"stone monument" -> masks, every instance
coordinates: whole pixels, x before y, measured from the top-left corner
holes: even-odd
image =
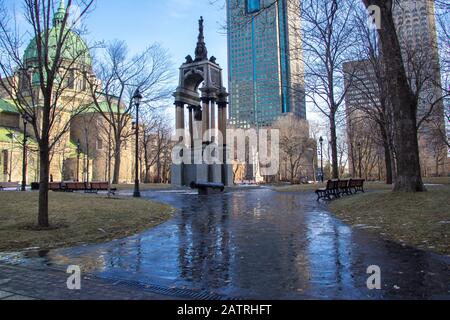
[[[227,122],[228,94],[223,84],[221,67],[218,65],[214,56],[209,58],[204,36],[204,21],[202,16],[199,21],[199,34],[194,58],[188,54],[185,62],[180,68],[179,86],[174,94],[176,111],[176,129],[179,136],[180,156],[183,160],[179,163],[172,165],[172,184],[176,186],[189,186],[200,183],[214,183],[229,186],[233,184],[233,172],[231,163],[227,158]],[[211,157],[221,161],[206,161]],[[186,122],[188,126],[188,133],[186,129]]]

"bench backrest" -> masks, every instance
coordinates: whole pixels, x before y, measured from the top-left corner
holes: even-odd
[[[0,182],[0,188],[14,188],[18,186],[20,184],[17,182]]]
[[[339,185],[340,181],[338,180],[332,180],[332,189],[338,189],[339,187]]]
[[[49,185],[49,190],[53,191],[54,190],[61,190],[62,188],[62,183],[56,182],[50,182]]]
[[[81,191],[83,190],[87,190],[87,184],[83,182],[66,182],[65,184],[67,188],[67,189],[72,190],[77,190]]]
[[[107,182],[91,182],[91,189],[96,190],[108,190],[109,186],[109,183]]]
[[[363,179],[351,179],[350,182],[349,187],[353,187],[351,188],[358,187],[363,187],[364,185],[365,180]]]
[[[349,180],[339,180],[339,188],[340,188],[344,189],[348,187],[349,183]]]
[[[327,187],[325,188],[329,189],[333,189],[334,187],[334,181],[332,180],[328,180],[327,185]]]

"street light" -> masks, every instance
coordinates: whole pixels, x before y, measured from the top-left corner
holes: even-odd
[[[76,149],[77,155],[77,168],[76,177],[76,181],[79,182],[79,172],[80,162],[81,148],[80,141],[78,138],[77,145],[77,151]]]
[[[11,140],[11,147],[9,161],[9,174],[8,172],[9,177],[8,182],[12,182],[12,175],[13,157],[13,152],[15,147],[14,146],[14,139],[18,138],[17,137],[15,133],[11,132],[12,133],[7,134],[7,138],[8,136]]]
[[[359,177],[362,178],[362,150],[361,152],[362,145],[360,141],[357,146],[358,146],[359,160]]]
[[[27,181],[26,177],[27,173],[27,138],[28,140],[27,131],[27,124],[32,121],[31,120],[29,116],[25,114],[22,118],[23,118],[24,131],[23,142],[23,152],[22,173],[22,182],[21,191],[24,192],[26,191],[26,185]]]
[[[135,185],[133,197],[138,198],[142,197],[141,196],[139,186],[140,183],[139,178],[139,123],[139,107],[143,98],[142,94],[140,92],[139,88],[137,88],[132,98],[134,104],[136,108],[135,134]]]
[[[324,175],[323,158],[323,144],[324,140],[322,136],[321,136],[319,140],[320,144],[321,152],[320,151],[321,159],[321,182],[324,183]]]

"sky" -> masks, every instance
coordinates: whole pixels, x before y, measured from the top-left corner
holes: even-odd
[[[210,4],[211,0],[166,0],[162,1],[152,0],[97,0],[95,8],[84,21],[89,33],[86,37],[92,41],[104,40],[108,41],[117,39],[126,41],[129,46],[131,52],[136,53],[143,50],[150,45],[156,42],[168,50],[174,64],[178,68],[185,61],[185,57],[189,54],[193,56],[198,34],[198,21],[201,15],[205,20],[205,37],[209,55],[214,55],[219,63],[226,71],[227,63],[227,40],[223,26],[227,15],[222,4]]]
[[[222,68],[225,83],[227,83],[227,39],[224,26],[226,22],[226,11],[224,6],[225,0],[100,0],[96,0],[92,11],[84,18],[83,22],[88,32],[82,36],[91,44],[102,41],[124,40],[127,44],[131,54],[139,53],[152,44],[158,43],[169,52],[176,72],[186,58],[190,53],[193,57],[198,35],[198,19],[203,15],[205,22],[205,40],[209,55],[214,55]],[[15,8],[17,21],[22,25],[26,25],[21,12],[20,1],[14,0],[5,0],[14,11]],[[308,118],[318,120],[317,114],[311,111],[311,106],[308,106]],[[174,81],[176,86],[177,76]]]
[[[205,21],[205,35],[209,56],[215,55],[219,64],[227,71],[227,40],[224,27],[226,16],[224,5],[225,0],[116,0],[96,0],[91,12],[82,21],[87,30],[87,34],[83,34],[83,38],[90,44],[102,41],[124,40],[128,45],[131,54],[139,53],[154,43],[158,43],[164,48],[168,50],[174,65],[177,69],[185,61],[185,57],[189,54],[193,57],[198,35],[198,21],[202,15]],[[28,25],[23,17],[22,2],[15,0],[4,0],[15,15],[20,27],[28,29]],[[57,4],[60,0],[54,0]]]

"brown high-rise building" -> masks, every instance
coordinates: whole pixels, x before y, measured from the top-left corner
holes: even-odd
[[[394,18],[400,43],[402,48],[404,64],[413,91],[418,93],[418,120],[421,125],[419,132],[419,144],[423,174],[429,176],[446,174],[445,163],[447,159],[447,149],[442,139],[441,132],[445,131],[444,104],[442,100],[442,94],[441,77],[435,15],[434,1],[426,0],[403,0],[394,7]],[[366,105],[372,105],[376,108],[379,102],[372,97],[377,95],[378,88],[373,67],[369,61],[350,61],[344,67],[346,71],[358,69],[356,83],[362,84],[350,86],[346,97],[346,105],[349,116],[348,125],[349,136],[363,127],[373,128],[373,126],[358,120],[360,114],[351,112],[355,106]],[[357,151],[350,147],[350,159],[355,159]],[[361,93],[361,86],[365,92]],[[363,162],[369,162],[366,158]],[[378,148],[374,145],[372,149]],[[426,117],[426,121],[421,120]]]

